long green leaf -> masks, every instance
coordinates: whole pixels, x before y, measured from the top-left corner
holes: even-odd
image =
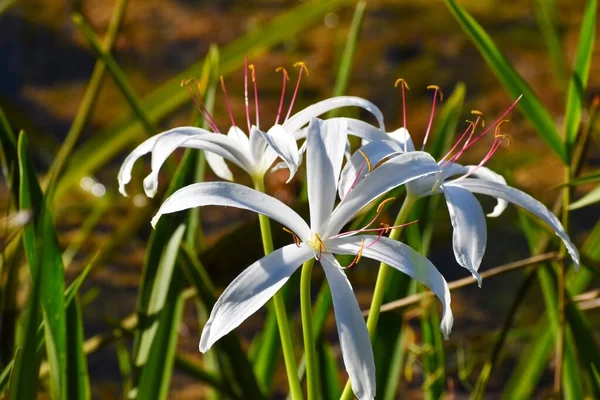
[[[281,14],[265,25],[256,28],[246,35],[223,47],[221,53],[219,71],[224,77],[243,65],[245,55],[254,56],[263,53],[271,47],[301,32],[327,14],[347,4],[351,0],[334,0],[325,2],[318,0],[311,0],[305,2],[288,12]],[[127,116],[89,140],[74,154],[57,191],[58,196],[85,176],[92,174],[126,148],[134,143],[141,133],[141,125],[131,116]],[[201,67],[205,59],[192,65],[182,72],[160,86],[144,99],[142,107],[150,122],[156,123],[191,101],[188,92],[180,87],[181,81],[194,76]]]
[[[597,14],[597,0],[588,0],[582,23],[577,53],[571,79],[569,85],[566,105],[564,127],[565,138],[568,151],[572,148],[576,140],[580,125],[585,93],[591,64],[591,60],[594,49]]]
[[[19,200],[20,208],[26,210],[33,210],[33,221],[25,227],[23,235],[24,246],[33,281],[39,280],[42,284],[40,289],[46,348],[46,353],[50,366],[50,390],[52,399],[61,399],[66,398],[66,326],[65,307],[63,293],[64,287],[63,264],[57,235],[44,197],[38,182],[28,151],[28,142],[25,133],[21,133],[18,143],[20,178],[20,196]],[[36,346],[32,343],[26,344],[30,346]]]
[[[519,105],[526,117],[536,130],[539,135],[564,163],[568,162],[567,154],[552,117],[536,95],[501,52],[491,38],[475,20],[475,19],[453,0],[443,0],[463,29],[474,43],[490,68],[505,87],[513,98],[523,95]]]
[[[574,210],[578,209],[600,202],[600,185],[575,202],[571,203],[569,206],[569,210]]]
[[[559,84],[559,88],[563,89],[566,85],[566,70],[565,59],[560,40],[556,24],[556,0],[535,0],[532,2],[534,14],[540,27],[541,32],[547,48],[553,67],[553,71]]]
[[[67,322],[67,398],[70,399],[86,400],[91,399],[91,394],[89,377],[87,365],[87,359],[83,349],[84,337],[83,322],[81,312],[81,307],[78,297],[68,305],[66,314]]]

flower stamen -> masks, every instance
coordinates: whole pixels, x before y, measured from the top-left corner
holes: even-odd
[[[424,139],[422,145],[421,151],[423,151],[427,142],[432,126],[433,121],[435,112],[436,100],[439,92],[440,103],[443,99],[443,93],[440,87],[436,85],[430,85],[426,88],[435,90],[432,103],[432,107],[429,120],[428,125]]]
[[[288,233],[292,235],[294,242],[298,248],[300,246],[302,242],[298,236],[292,231],[285,227],[283,227],[283,230]]]
[[[232,126],[235,127],[236,125],[233,115],[231,106],[230,101],[226,87],[223,76],[220,76],[221,86],[222,90],[224,94],[226,106]]]
[[[253,64],[251,64],[247,67],[251,70],[251,75],[254,92],[255,111],[256,125],[257,128],[260,129],[259,118],[259,111],[258,94],[257,83],[256,79],[255,68]]]
[[[286,115],[285,120],[286,121],[289,119],[298,91],[303,73],[303,71],[306,71],[306,75],[308,78],[309,74],[309,71],[307,67],[305,62],[301,61],[296,63],[292,66],[296,67],[300,67],[298,78],[293,94],[288,111]]]
[[[360,262],[362,256],[363,250],[365,246],[364,245],[365,239],[361,240],[361,244],[359,250],[356,255],[352,262],[348,265],[344,267],[341,268],[343,269],[347,269],[355,265],[359,262]]]
[[[406,102],[405,89],[411,90],[410,89],[405,79],[401,78],[400,78],[395,81],[394,87],[398,87],[399,84],[401,87],[402,108],[403,118],[403,128],[405,128],[406,130],[407,123]],[[404,150],[406,153],[407,149],[407,144],[405,141],[404,146]]]
[[[364,158],[366,163],[367,163],[369,173],[372,172],[372,165],[369,159],[365,153],[360,149],[358,149],[359,154]]]
[[[286,85],[289,78],[287,71],[284,67],[277,67],[275,71],[277,72],[282,71],[283,79],[282,86],[282,90],[279,105],[275,122],[275,126],[276,125],[278,124],[281,113],[285,95]]]
[[[244,93],[245,107],[247,123],[248,131],[249,133],[251,130],[251,126],[249,108],[248,86],[248,58],[249,57],[245,56],[244,73]]]
[[[210,113],[206,107],[204,99],[202,95],[201,84],[196,78],[191,78],[186,80],[182,80],[180,86],[186,85],[188,91],[196,108],[212,130],[216,133],[220,132]],[[194,82],[196,85],[196,91],[190,86],[190,82]]]

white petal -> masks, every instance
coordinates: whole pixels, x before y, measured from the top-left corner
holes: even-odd
[[[249,139],[247,135],[238,127],[236,126],[231,126],[227,134],[227,136],[238,142],[241,145],[247,148],[249,147]]]
[[[273,197],[242,185],[226,182],[205,182],[189,185],[178,190],[165,200],[152,220],[153,227],[162,215],[197,207],[211,205],[229,206],[249,210],[266,215],[270,218],[279,222],[297,234],[302,241],[307,241],[312,239],[311,231],[306,223],[296,212],[280,201]]]
[[[336,322],[344,364],[350,380],[354,394],[359,399],[374,399],[376,392],[375,367],[372,347],[368,331],[363,317],[351,285],[336,259],[331,254],[323,253],[320,261],[323,267],[331,292]]]
[[[383,116],[379,108],[369,101],[360,97],[348,96],[341,96],[324,100],[314,104],[302,110],[289,118],[283,125],[284,129],[290,132],[294,132],[299,130],[311,121],[311,119],[319,116],[331,110],[346,107],[359,107],[365,109],[375,116],[381,129],[384,130]]]
[[[205,152],[205,156],[207,163],[215,175],[222,179],[229,181],[233,181],[233,174],[227,165],[224,158],[212,152]]]
[[[312,257],[312,249],[305,245],[297,247],[294,243],[276,250],[251,265],[232,281],[219,298],[214,306],[209,319],[203,329],[199,346],[200,351],[204,353],[219,339],[234,329],[266,303],[287,281],[294,272],[303,262]]]
[[[406,148],[406,151],[415,151],[415,148],[411,138],[408,130],[402,127],[394,131],[388,133],[389,136],[395,141],[402,146],[402,150]]]
[[[387,161],[377,168],[358,183],[346,196],[323,225],[322,230],[322,237],[326,238],[337,234],[348,221],[361,209],[374,199],[394,188],[421,177],[429,175],[440,175],[440,170],[434,159],[427,152],[411,152],[401,154]]]
[[[160,136],[165,135],[163,134],[156,135],[146,140],[136,147],[126,158],[120,168],[118,175],[119,191],[123,196],[127,196],[126,192],[125,187],[131,180],[131,172],[136,161],[141,157],[151,151]]]
[[[292,179],[298,168],[300,161],[300,155],[295,137],[291,133],[287,131],[280,125],[275,125],[265,133],[261,132],[265,140],[269,145],[286,164],[289,170],[289,177],[286,183]]]
[[[459,185],[472,192],[483,194],[502,199],[526,209],[548,224],[561,239],[572,258],[576,269],[579,265],[579,254],[575,246],[574,246],[559,220],[544,205],[529,195],[512,187],[498,183],[479,179],[465,178],[453,185]]]
[[[250,133],[249,145],[250,151],[252,155],[264,153],[267,147],[267,144],[263,136],[263,134],[256,126],[252,126]]]
[[[445,195],[447,205],[453,229],[453,248],[456,259],[459,264],[473,274],[474,278],[478,280],[478,284],[481,288],[481,277],[478,272],[485,251],[487,240],[487,231],[485,217],[481,206],[475,196],[465,189],[458,186],[448,186],[442,185],[442,190]]]
[[[332,212],[336,196],[336,190],[344,154],[346,135],[346,127],[344,123],[339,121],[332,122],[313,119],[310,124],[307,139],[307,180],[311,227],[317,232],[319,228]]]
[[[156,192],[158,184],[158,174],[161,167],[168,157],[179,147],[186,147],[200,149],[212,152],[231,161],[245,169],[251,164],[248,159],[246,149],[234,139],[224,135],[212,133],[201,128],[189,127],[179,127],[166,132],[158,137],[152,149],[151,173],[144,180],[144,188],[148,197],[153,197]]]
[[[465,166],[454,163],[448,163],[443,169],[443,177],[442,181],[444,181],[448,178],[458,175],[463,175],[471,173],[471,171],[475,170],[471,176],[490,181],[506,185],[506,181],[503,176],[494,172],[488,168],[483,166],[479,167],[471,165]],[[486,215],[489,217],[497,217],[502,214],[508,205],[508,202],[502,199],[497,199],[497,204],[492,212]]]
[[[443,311],[441,325],[441,330],[447,339],[453,324],[453,315],[450,307],[451,303],[450,292],[446,280],[429,260],[408,246],[400,242],[386,237],[382,237],[374,243],[377,236],[371,235],[357,235],[355,236],[330,240],[325,243],[328,251],[340,254],[356,254],[361,247],[361,241],[364,241],[362,256],[382,262],[406,274],[430,288],[442,303]]]
[[[371,142],[381,140],[390,140],[390,138],[385,131],[364,121],[352,118],[342,117],[337,117],[335,118],[327,119],[327,121],[344,121],[348,127],[348,134],[354,136],[361,138],[367,142]],[[306,135],[308,130],[306,127],[294,132],[294,137],[298,140],[306,138]]]
[[[345,165],[341,173],[338,188],[339,199],[343,199],[353,186],[354,186],[366,175],[370,172],[369,167],[373,168],[384,159],[402,153],[403,151],[399,144],[389,140],[377,141],[371,142],[363,146],[353,154],[349,161]],[[368,162],[366,161],[364,156],[368,157]]]

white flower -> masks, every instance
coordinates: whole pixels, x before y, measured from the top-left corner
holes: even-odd
[[[383,130],[383,118],[379,109],[372,103],[359,97],[343,96],[327,99],[312,105],[297,113],[290,116],[298,88],[297,84],[284,123],[279,122],[284,97],[287,74],[284,69],[284,82],[278,115],[274,125],[266,131],[259,129],[258,98],[253,66],[250,65],[254,84],[256,112],[255,125],[251,124],[246,81],[246,117],[249,136],[236,125],[231,110],[226,88],[222,79],[222,86],[232,125],[226,135],[220,134],[215,122],[203,105],[202,99],[198,94],[194,99],[198,109],[213,131],[194,127],[178,127],[149,138],[137,147],[124,161],[118,175],[119,191],[126,196],[125,185],[130,182],[133,165],[139,158],[148,153],[152,153],[151,172],[144,180],[144,188],[147,196],[152,197],[156,194],[158,185],[158,172],[165,161],[178,147],[192,148],[205,150],[207,162],[215,174],[222,179],[233,181],[233,175],[224,160],[229,161],[244,170],[255,180],[261,180],[279,156],[290,172],[289,179],[293,177],[302,160],[296,141],[302,135],[294,134],[308,124],[310,120],[334,109],[352,106],[363,108],[374,115]],[[299,63],[301,67],[298,82],[306,68],[303,63]]]
[[[230,206],[254,211],[263,214],[280,223],[293,233],[296,243],[285,246],[262,258],[243,271],[225,290],[216,303],[203,330],[200,342],[200,351],[205,352],[220,338],[235,328],[267,302],[285,283],[302,263],[314,257],[320,261],[330,285],[343,358],[355,395],[361,399],[372,399],[375,395],[375,367],[369,335],[351,286],[343,270],[332,254],[353,254],[357,263],[361,256],[383,262],[430,287],[443,304],[442,332],[447,337],[453,322],[450,306],[450,293],[446,282],[431,262],[403,243],[382,236],[389,228],[370,229],[366,227],[357,231],[340,233],[345,224],[360,210],[370,202],[393,188],[419,178],[440,173],[437,164],[426,152],[415,152],[399,155],[371,173],[368,178],[364,179],[334,208],[337,186],[345,147],[347,126],[342,119],[323,120],[313,119],[308,127],[307,142],[307,180],[310,211],[310,226],[295,212],[277,199],[244,186],[228,182],[198,183],[182,188],[166,200],[152,221],[154,225],[162,215],[194,207],[210,205]],[[379,232],[375,236],[365,232]]]
[[[544,205],[527,194],[508,185],[502,176],[483,166],[493,155],[507,137],[499,133],[499,126],[506,120],[502,120],[516,104],[516,101],[500,118],[479,134],[474,135],[481,118],[480,113],[476,112],[477,120],[470,124],[451,150],[438,163],[441,174],[427,176],[410,182],[406,185],[407,193],[414,196],[423,197],[438,193],[444,194],[453,228],[453,248],[456,260],[476,278],[481,287],[481,278],[478,272],[487,244],[487,233],[485,217],[483,210],[473,193],[489,195],[497,199],[497,205],[488,217],[498,217],[510,202],[527,210],[549,225],[562,240],[572,258],[577,269],[579,265],[579,254],[560,222]],[[377,128],[373,128],[372,139],[366,138],[371,142],[364,146],[350,158],[341,174],[338,190],[341,198],[365,176],[369,175],[372,167],[385,160],[393,161],[396,157],[416,151],[407,129],[403,128],[387,135]],[[463,166],[454,162],[468,149],[495,127],[494,141],[489,151],[478,165]],[[427,138],[431,125],[431,121],[425,137]]]

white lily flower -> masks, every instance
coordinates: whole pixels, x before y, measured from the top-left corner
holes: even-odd
[[[406,186],[408,194],[418,197],[424,197],[439,193],[444,194],[453,228],[453,249],[457,262],[471,273],[481,287],[481,278],[478,272],[487,244],[487,229],[483,210],[473,193],[489,195],[497,199],[497,204],[488,217],[498,217],[510,202],[527,210],[549,225],[562,240],[577,269],[579,265],[579,254],[559,220],[541,203],[529,195],[507,185],[504,177],[483,166],[498,149],[503,141],[510,138],[500,133],[499,127],[504,122],[503,118],[515,107],[516,101],[501,117],[481,133],[475,136],[475,131],[482,118],[481,112],[474,112],[477,116],[476,121],[471,123],[449,152],[439,161],[440,175],[432,175],[409,182]],[[353,155],[342,171],[338,190],[341,198],[365,176],[370,173],[371,167],[385,160],[393,161],[395,157],[414,152],[415,147],[406,128],[401,128],[392,135],[388,135],[382,140],[370,142]],[[463,166],[454,162],[469,148],[477,142],[495,127],[494,141],[488,153],[478,165]],[[424,149],[431,127],[434,107],[423,145]],[[382,131],[378,130],[378,136],[382,139]],[[440,88],[434,87],[437,95]],[[363,168],[367,162],[370,168]]]
[[[361,180],[339,205],[334,208],[337,187],[345,146],[347,125],[340,118],[324,121],[313,119],[308,127],[307,142],[307,179],[310,214],[310,226],[293,210],[277,199],[242,185],[225,182],[199,183],[180,189],[165,201],[152,221],[154,225],[162,215],[200,206],[215,205],[238,207],[263,214],[280,223],[293,234],[295,243],[282,247],[249,266],[227,287],[216,303],[203,330],[199,347],[202,352],[207,351],[216,341],[239,325],[268,301],[285,283],[304,261],[314,258],[320,261],[330,286],[344,363],[356,396],[361,399],[372,399],[375,395],[375,367],[369,335],[351,285],[333,254],[346,254],[355,255],[354,263],[364,257],[383,262],[428,286],[440,300],[443,306],[441,329],[445,337],[449,334],[453,321],[450,305],[450,294],[446,281],[431,262],[405,244],[382,236],[391,227],[372,229],[364,228],[356,231],[340,233],[345,224],[360,210],[373,200],[395,187],[426,176],[439,174],[439,168],[431,156],[423,152],[415,152],[399,155],[371,173],[368,178]]]
[[[222,78],[221,81],[227,107],[232,125],[226,135],[221,134],[216,124],[204,106],[201,96],[188,87],[200,112],[210,126],[212,131],[195,127],[178,127],[154,136],[146,140],[130,153],[122,165],[118,175],[119,191],[126,196],[125,185],[131,181],[131,172],[136,161],[147,153],[152,153],[151,172],[144,180],[144,189],[147,197],[153,197],[157,191],[159,170],[168,157],[179,147],[205,150],[207,162],[216,175],[224,180],[233,181],[233,175],[224,160],[230,161],[248,173],[255,181],[262,180],[278,157],[283,161],[283,165],[289,169],[289,181],[295,174],[301,162],[301,157],[296,141],[302,136],[295,133],[308,124],[310,120],[334,109],[353,106],[362,108],[373,114],[383,130],[383,117],[379,109],[372,103],[359,97],[343,96],[323,100],[304,109],[294,115],[290,116],[303,72],[309,73],[304,63],[298,63],[300,70],[297,84],[285,120],[279,124],[285,93],[287,73],[283,68],[283,86],[278,114],[274,125],[265,132],[259,128],[258,94],[253,65],[246,67],[246,119],[249,136],[236,124],[232,114],[226,87]],[[251,124],[248,97],[247,74],[249,68],[252,72],[252,81],[254,85],[254,99],[256,114],[255,124]]]

